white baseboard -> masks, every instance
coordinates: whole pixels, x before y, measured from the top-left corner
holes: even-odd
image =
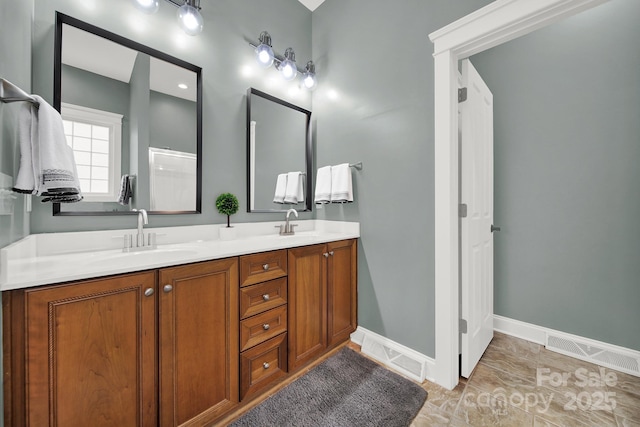
[[[360,326],[351,335],[351,341],[361,346],[361,351],[393,369],[419,382],[423,382],[425,379],[434,382],[433,375],[435,365],[435,360],[423,354]]]
[[[562,354],[633,375],[640,376],[640,351],[635,350],[559,331],[500,316],[494,314],[494,330],[529,341],[543,345],[548,349]]]

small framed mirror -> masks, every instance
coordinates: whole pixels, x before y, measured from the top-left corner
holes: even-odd
[[[202,96],[201,68],[180,59],[61,13],[57,11],[54,59],[54,107],[62,114],[67,141],[73,149],[84,200],[78,203],[53,205],[53,215],[133,215],[132,209],[145,209],[152,214],[192,214],[201,212],[202,164]]]
[[[281,212],[293,208],[299,211],[312,211],[312,153],[311,130],[311,112],[305,109],[254,88],[249,88],[247,92],[247,212]],[[295,186],[282,179],[296,177]],[[290,198],[288,193],[292,188],[295,194]]]

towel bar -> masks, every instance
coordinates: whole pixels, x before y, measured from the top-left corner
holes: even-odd
[[[5,102],[3,103],[20,102],[25,101],[38,105],[38,101],[17,86],[5,79],[0,78],[0,101]]]

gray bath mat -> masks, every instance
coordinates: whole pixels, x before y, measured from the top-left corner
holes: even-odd
[[[251,426],[251,427],[264,426],[282,427],[286,426],[323,427],[379,426],[392,427],[408,426],[423,405],[427,395],[426,391],[417,384],[391,371],[345,347],[337,353],[245,414],[230,425],[234,427]]]

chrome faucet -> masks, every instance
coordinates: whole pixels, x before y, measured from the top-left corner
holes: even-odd
[[[290,224],[289,219],[290,214],[293,213],[297,219],[298,217],[298,212],[294,209],[292,208],[286,211],[286,220],[284,225],[275,226],[280,229],[279,235],[294,235],[295,233],[293,227],[297,226],[297,224]]]
[[[143,227],[144,225],[148,224],[148,217],[146,209],[134,209],[137,213],[137,239],[136,237],[138,247],[145,246],[145,241]]]
[[[137,213],[137,235],[135,237],[131,234],[124,235],[124,244],[123,251],[127,252],[151,249],[155,249],[157,247],[156,242],[156,233],[148,233],[145,235],[143,228],[145,224],[148,224],[148,215],[146,209],[133,209],[133,211]]]

